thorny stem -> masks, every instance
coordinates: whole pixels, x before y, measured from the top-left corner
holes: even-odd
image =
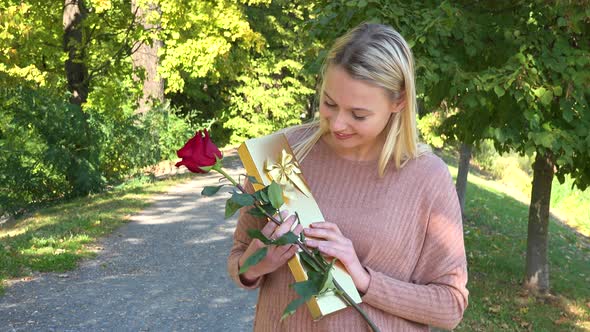
[[[363,309],[350,297],[339,283],[334,279],[334,285],[337,289],[336,294],[344,300],[348,304],[357,310],[362,316],[373,331],[378,332],[380,331],[376,325],[371,320]],[[318,260],[308,247],[298,238],[296,244],[321,268],[324,273],[329,273],[328,268],[322,261]],[[249,193],[229,175],[220,168],[213,168],[213,170],[217,171],[229,180],[236,187],[243,193]],[[270,215],[267,211],[263,209],[259,202],[255,202],[255,205],[267,218],[278,226],[282,225],[282,221],[277,220],[274,216]],[[299,221],[299,217],[297,213],[295,213],[298,223]]]

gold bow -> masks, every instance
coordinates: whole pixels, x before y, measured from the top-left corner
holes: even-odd
[[[308,197],[312,197],[310,191],[303,180],[299,166],[294,159],[292,155],[288,153],[283,149],[281,155],[280,161],[274,164],[268,157],[265,164],[265,169],[269,177],[283,187],[284,196],[291,199],[295,198],[295,188]]]

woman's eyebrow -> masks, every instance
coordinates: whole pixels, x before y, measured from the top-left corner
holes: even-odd
[[[353,107],[349,110],[354,111],[364,111],[373,113],[374,112],[366,108],[360,107]],[[332,101],[334,101],[334,100],[328,93],[324,91],[324,95]]]

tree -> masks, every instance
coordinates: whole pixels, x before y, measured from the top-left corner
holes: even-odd
[[[30,203],[75,195],[80,195],[99,190],[105,182],[120,178],[153,159],[146,157],[150,149],[157,150],[158,146],[139,144],[138,140],[150,138],[145,133],[153,129],[145,127],[144,119],[134,117],[133,112],[140,92],[132,78],[133,69],[129,56],[133,50],[133,45],[144,32],[136,23],[128,2],[123,0],[99,1],[72,0],[62,2],[64,6],[56,6],[52,2],[34,0],[25,2],[0,0],[0,17],[4,27],[0,39],[0,75],[6,84],[0,94],[0,142],[2,174],[0,178],[0,212],[7,210],[16,211]]]
[[[143,78],[143,93],[139,103],[138,112],[143,113],[148,112],[152,99],[160,102],[161,104],[164,100],[164,80],[158,75],[159,59],[158,51],[164,47],[163,41],[157,38],[157,31],[161,29],[159,4],[152,2],[143,3],[141,0],[131,0],[132,11],[136,17],[136,21],[139,22],[148,33],[146,40],[138,42],[137,50],[132,52],[133,65],[141,71],[141,75],[137,79]]]
[[[247,138],[266,134],[283,127],[299,123],[313,93],[314,75],[304,71],[304,58],[314,54],[307,49],[317,46],[302,40],[302,27],[313,6],[313,1],[231,1],[227,0],[207,1],[184,0],[169,2],[161,2],[163,28],[160,35],[165,42],[161,62],[161,72],[167,81],[166,94],[171,98],[172,102],[201,127],[210,127],[220,144],[240,142]]]
[[[514,150],[522,154],[536,155],[529,218],[525,286],[543,292],[549,290],[549,275],[547,257],[548,218],[551,180],[555,173],[561,182],[567,174],[572,177],[576,186],[584,190],[590,183],[590,140],[586,134],[590,128],[588,101],[590,78],[590,61],[588,40],[589,36],[590,12],[587,8],[588,1],[536,1],[505,4],[500,2],[430,2],[412,3],[385,1],[362,1],[330,2],[317,9],[316,30],[325,36],[325,31],[334,32],[330,38],[367,19],[391,24],[408,39],[417,60],[418,84],[425,106],[435,107],[443,102],[450,109],[458,110],[449,115],[442,129],[445,133],[466,144],[476,143],[485,138],[491,138],[499,152]]]

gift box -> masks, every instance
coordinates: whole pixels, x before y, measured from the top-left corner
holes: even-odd
[[[273,180],[282,186],[285,198],[285,202],[280,210],[288,210],[292,214],[297,212],[301,223],[303,227],[309,227],[310,223],[325,221],[317,203],[314,199],[305,180],[285,135],[280,133],[248,140],[238,148],[238,153],[248,175],[255,177],[259,184],[253,184],[255,190],[259,190],[265,186],[269,185]],[[336,295],[332,293],[327,293],[313,298],[306,303],[314,320],[319,319],[324,316],[347,307],[346,303]],[[337,262],[333,271],[333,277],[351,298],[358,303],[362,302],[354,283],[344,266]],[[300,282],[308,279],[306,270],[298,253],[287,263],[294,277],[295,281]]]

